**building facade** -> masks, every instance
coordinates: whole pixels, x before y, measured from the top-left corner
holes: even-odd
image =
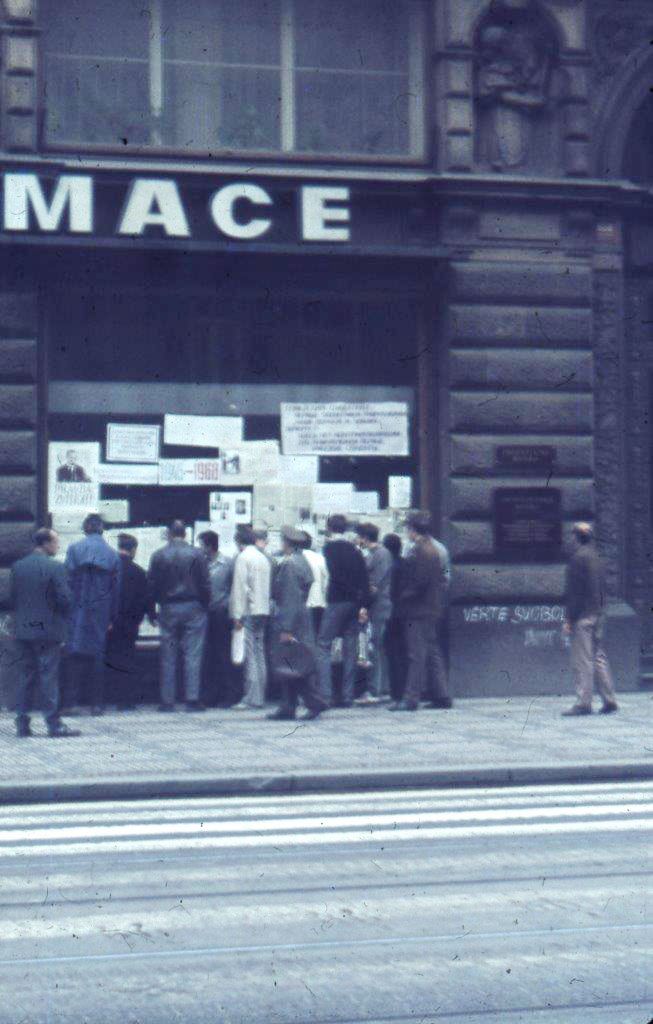
[[[566,663],[559,632],[564,561],[573,520],[595,520],[612,602],[609,630],[624,685],[637,686],[653,646],[652,616],[653,178],[651,12],[640,0],[447,0],[155,0],[106,4],[75,0],[3,0],[0,139],[2,155],[0,327],[0,602],[7,607],[10,563],[28,547],[31,531],[51,513],[52,450],[104,444],[108,422],[155,425],[165,414],[243,416],[248,441],[279,436],[282,403],[402,401],[409,412],[409,451],[365,458],[346,453],[322,460],[321,481],[388,496],[388,475],[413,478],[413,502],[431,510],[455,562],[451,626],[453,687],[460,693],[556,692]],[[190,522],[206,519],[206,489],[131,488],[124,480],[102,486],[103,501],[130,502],[123,526],[157,523],[182,512]],[[165,457],[192,457],[191,446],[175,445]]]

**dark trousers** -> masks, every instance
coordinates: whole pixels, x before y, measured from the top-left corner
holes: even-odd
[[[94,707],[104,707],[104,686],[105,652],[96,655],[70,654],[67,659],[66,664],[63,698],[61,703],[64,708],[71,708],[82,703],[87,703]]]
[[[16,693],[16,718],[18,723],[27,724],[34,694],[38,693],[40,707],[48,727],[54,726],[58,719],[59,691],[59,670],[61,654],[61,644],[57,642],[48,642],[36,640],[17,640],[16,644],[20,655],[20,662],[18,666],[18,681]]]
[[[197,602],[180,602],[162,605],[159,619],[161,634],[160,650],[161,664],[160,692],[162,704],[173,704],[176,698],[177,666],[178,655],[181,650],[183,658],[185,701],[198,701],[200,692],[202,664],[207,615],[205,609]]]
[[[136,644],[138,633],[138,627],[134,630],[116,625],[109,635],[106,657],[106,685],[109,702],[113,702],[119,707],[131,707],[136,704],[139,693],[140,678],[136,666]]]
[[[231,661],[231,627],[227,608],[208,612],[203,671],[202,691],[205,702],[210,705],[231,705],[240,699],[240,687],[238,683],[236,670]]]
[[[283,680],[281,686],[281,697],[280,708],[293,714],[296,710],[299,696],[301,696],[306,707],[310,710],[324,710],[325,704],[319,697],[317,685],[317,676],[314,672],[311,676],[298,680]]]
[[[390,682],[390,692],[393,700],[398,700],[402,698],[406,676],[406,654],[404,630],[404,625],[401,620],[392,618],[387,625],[384,640],[384,645],[387,659]]]
[[[353,699],[357,668],[358,606],[353,602],[337,602],[328,605],[324,611],[317,640],[317,664],[320,698],[325,705],[330,705],[332,700],[332,679],[331,650],[333,641],[340,636],[343,640],[343,682],[342,686],[343,700],[348,702]]]
[[[446,668],[440,646],[439,633],[439,620],[431,618],[404,620],[404,632],[407,660],[406,684],[403,697],[407,701],[417,704],[424,694],[433,700],[448,697]]]

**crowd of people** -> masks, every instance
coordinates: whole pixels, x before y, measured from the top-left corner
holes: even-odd
[[[15,638],[20,657],[16,691],[17,736],[30,736],[31,694],[37,688],[50,737],[80,735],[62,721],[62,715],[77,713],[83,697],[93,715],[103,714],[107,694],[120,710],[134,707],[137,682],[137,641],[144,618],[158,625],[160,635],[159,712],[175,712],[180,691],[188,712],[204,711],[208,703],[242,711],[264,708],[271,680],[282,699],[268,719],[294,719],[301,701],[304,720],[316,719],[331,707],[374,706],[385,700],[391,712],[416,712],[422,702],[435,709],[452,707],[447,680],[445,623],[451,564],[446,547],[432,536],[429,516],[419,511],[408,515],[405,524],[409,547],[404,555],[401,537],[392,533],[381,539],[374,523],[349,524],[345,515],[330,515],[323,551],[315,551],[310,533],[290,526],[281,530],[282,551],[269,554],[267,531],[240,524],[236,532],[237,557],[222,554],[218,534],[210,529],[198,535],[196,547],[187,542],[185,523],[175,520],[167,530],[167,543],[152,555],[147,573],[135,562],[138,541],[128,533],[119,534],[117,551],[105,541],[103,519],[93,512],[83,522],[84,537],[68,547],[64,564],[55,559],[60,541],[54,529],[38,529],[33,552],[13,565],[12,586]],[[606,712],[618,710],[601,636],[604,600],[599,562],[589,524],[575,524],[577,549],[569,563],[566,630],[572,634],[572,663],[578,700],[566,714],[579,715],[590,712],[595,680]],[[59,681],[62,650],[66,655],[61,694]]]

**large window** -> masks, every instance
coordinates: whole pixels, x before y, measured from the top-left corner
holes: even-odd
[[[423,150],[423,41],[421,0],[65,0],[43,0],[45,75],[46,141],[50,144],[138,149],[146,147],[212,154],[230,152],[307,153],[350,156],[420,158]]]

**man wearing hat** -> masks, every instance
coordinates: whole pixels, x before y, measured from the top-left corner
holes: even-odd
[[[575,549],[568,563],[566,579],[566,620],[563,628],[565,633],[571,637],[571,664],[577,698],[575,704],[562,714],[567,717],[591,714],[594,680],[603,702],[601,713],[608,714],[618,710],[610,668],[602,643],[605,597],[605,593],[602,569],[595,543],[591,524],[580,522],[573,526]]]
[[[307,602],[308,595],[314,580],[312,569],[302,552],[305,541],[303,532],[286,525],[282,530],[282,558],[275,568],[272,585],[272,596],[275,610],[272,625],[272,669],[282,681],[283,695],[279,708],[266,717],[273,719],[295,719],[297,698],[300,691],[307,708],[304,719],[316,719],[325,707],[316,694],[316,667],[312,624]]]

